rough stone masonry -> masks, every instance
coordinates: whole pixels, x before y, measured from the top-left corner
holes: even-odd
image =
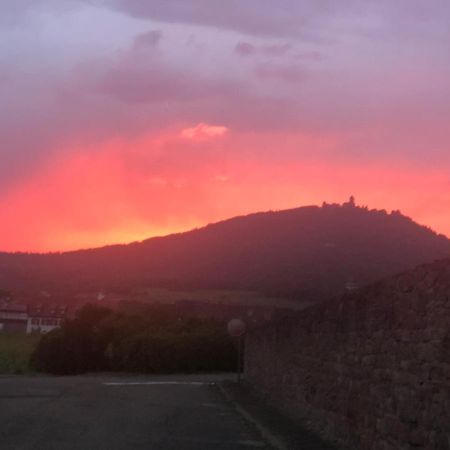
[[[427,265],[346,295],[342,298],[311,308],[286,319],[255,330],[246,337],[245,378],[266,400],[328,439],[339,442],[343,448],[379,450],[427,449],[450,450],[450,259]]]

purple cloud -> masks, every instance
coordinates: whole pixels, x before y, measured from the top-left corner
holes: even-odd
[[[329,29],[337,17],[341,26],[348,20],[354,21],[357,28],[358,19],[364,27],[366,18],[379,18],[383,23],[383,30],[379,30],[380,36],[387,31],[392,32],[407,30],[415,34],[420,33],[422,27],[447,26],[450,14],[448,0],[432,0],[426,3],[421,0],[382,0],[368,4],[357,0],[341,0],[337,6],[336,0],[323,0],[319,2],[313,2],[309,0],[251,0],[242,1],[230,0],[226,2],[218,0],[106,0],[105,3],[122,11],[139,18],[146,18],[169,23],[178,23],[200,25],[223,29],[232,30],[251,35],[275,37],[297,37],[305,40],[334,39]]]
[[[256,47],[253,45],[247,42],[238,42],[235,48],[235,52],[240,56],[249,56],[254,55],[257,51]]]
[[[285,55],[292,49],[292,45],[288,43],[281,43],[261,45],[255,45],[248,42],[241,41],[236,44],[235,48],[235,52],[240,56],[250,56],[257,55],[269,57],[281,57]]]
[[[291,50],[292,46],[291,44],[287,43],[282,43],[280,44],[272,44],[264,46],[262,46],[261,50],[263,54],[272,57],[278,57],[283,56]]]
[[[159,30],[153,30],[137,35],[134,40],[134,47],[138,49],[142,48],[153,47],[157,46],[161,40],[162,36],[162,32]]]
[[[276,2],[265,0],[248,0],[244,3],[233,0],[226,2],[219,0],[193,0],[189,1],[183,0],[113,0],[113,4],[121,10],[138,17],[145,17],[171,23],[189,23],[239,31],[250,34],[274,36],[283,35],[301,35],[302,15],[298,16],[301,9],[296,0],[283,0]],[[304,12],[309,8],[303,8]]]
[[[257,65],[254,70],[255,75],[261,80],[268,80],[273,79],[291,83],[297,83],[305,81],[307,78],[307,72],[304,68],[297,65],[283,65],[268,63]]]

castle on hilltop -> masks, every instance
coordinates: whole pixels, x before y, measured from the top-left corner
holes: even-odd
[[[324,201],[322,204],[322,206],[323,208],[328,207],[350,207],[352,208],[357,207],[355,197],[352,195],[351,194],[348,201],[343,203],[342,205],[337,203],[332,203],[330,204]]]

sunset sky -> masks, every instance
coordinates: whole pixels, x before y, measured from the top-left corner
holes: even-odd
[[[450,235],[450,5],[449,0],[227,0],[0,0],[0,251],[42,251],[71,249],[132,241],[188,229],[241,214],[346,200],[352,193],[359,203],[373,208],[396,209],[441,233]]]

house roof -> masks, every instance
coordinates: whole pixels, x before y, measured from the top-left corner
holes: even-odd
[[[27,306],[22,304],[10,303],[4,302],[0,302],[0,312],[9,312],[22,313],[26,313],[27,311]]]
[[[57,305],[40,304],[36,305],[30,305],[28,308],[28,315],[31,317],[41,317],[60,318],[64,318],[67,314],[68,309],[66,305]]]

